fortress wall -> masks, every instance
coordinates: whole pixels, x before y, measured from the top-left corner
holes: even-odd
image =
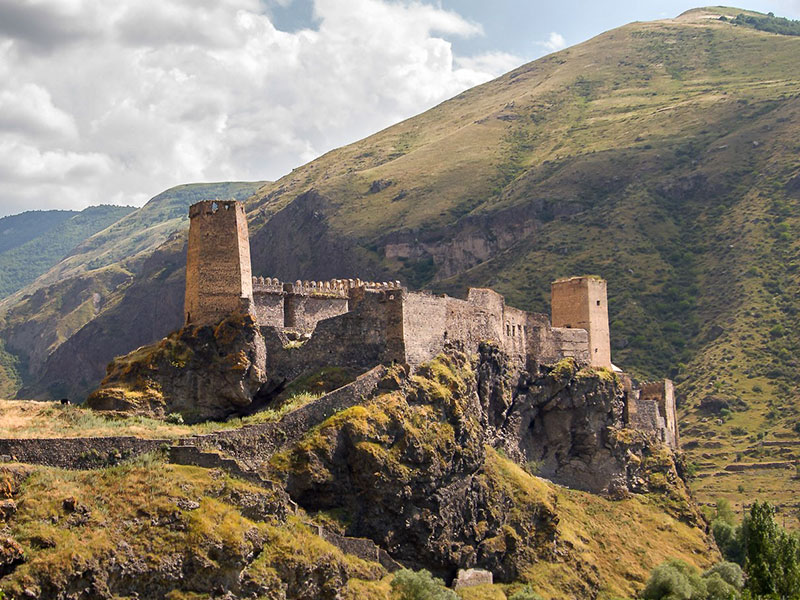
[[[252,300],[253,295],[248,232],[247,223],[243,205],[235,201],[204,201],[190,207],[190,227],[187,254],[185,306],[185,319],[193,324],[212,324],[243,308],[242,299]]]
[[[284,308],[284,320],[282,325],[309,334],[313,332],[319,321],[340,315],[349,311],[348,298],[320,293],[309,295],[290,294],[286,296]]]
[[[543,314],[533,313],[527,315],[527,345],[528,367],[533,368],[534,364],[552,364],[566,357],[571,357],[584,364],[589,364],[589,344],[588,333],[585,329],[551,328],[549,317]]]
[[[284,308],[285,302],[283,292],[262,292],[257,289],[254,292],[254,305],[253,309],[256,322],[259,326],[269,326],[282,328],[284,325]]]
[[[447,302],[445,298],[418,292],[406,292],[403,298],[403,336],[405,349],[406,363],[415,367],[432,358],[442,351],[445,341],[452,333],[447,330]]]
[[[283,336],[278,332],[267,328],[263,330],[267,347],[267,371],[271,377],[293,378],[307,372],[312,372],[331,365],[364,369],[383,363],[404,362],[402,290],[389,290],[378,292],[366,292],[350,312],[319,321],[310,339],[298,347],[283,347]]]
[[[0,453],[4,459],[23,463],[38,464],[69,469],[92,469],[115,464],[122,460],[157,450],[167,444],[168,440],[150,439],[122,436],[118,437],[31,439],[0,439]]]
[[[678,435],[676,410],[674,398],[674,387],[671,380],[663,380],[657,382],[645,383],[640,386],[640,392],[635,403],[636,412],[654,415],[648,418],[649,422],[654,424],[654,428],[664,442],[673,447],[677,447],[679,442]],[[640,421],[643,427],[647,424]]]
[[[524,365],[527,354],[528,313],[519,309],[507,306],[504,306],[504,315],[503,333],[505,334],[502,345],[506,353],[520,365]]]

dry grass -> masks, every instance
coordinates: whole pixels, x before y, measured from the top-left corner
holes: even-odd
[[[267,409],[243,418],[233,418],[223,422],[209,422],[193,425],[171,424],[161,420],[138,416],[124,416],[97,412],[74,405],[62,405],[58,403],[20,400],[0,400],[0,438],[52,438],[130,436],[152,439],[169,439],[222,430],[239,428],[243,426],[276,421],[289,412],[319,398],[319,393],[300,391],[282,399],[280,407],[274,410]]]
[[[702,531],[672,517],[664,511],[657,497],[635,496],[623,501],[614,501],[592,494],[568,489],[530,475],[512,462],[489,452],[489,467],[515,488],[515,499],[521,509],[543,503],[552,507],[559,516],[558,530],[561,543],[570,548],[570,558],[563,562],[536,561],[523,573],[524,577],[540,595],[549,600],[563,598],[566,590],[580,589],[587,575],[598,580],[600,590],[599,599],[632,598],[642,588],[652,568],[668,558],[679,558],[702,568],[709,566],[717,556]]]
[[[287,523],[253,521],[243,516],[233,499],[252,494],[264,494],[263,489],[206,469],[165,464],[153,456],[145,456],[124,465],[95,471],[69,471],[37,467],[23,484],[16,497],[19,511],[9,524],[11,534],[24,548],[28,560],[3,580],[1,589],[18,598],[23,588],[35,586],[43,581],[65,582],[86,567],[98,572],[112,555],[117,561],[138,560],[157,569],[165,558],[176,554],[191,556],[209,569],[224,568],[221,564],[231,556],[247,564],[245,572],[253,580],[269,581],[276,577],[276,569],[307,569],[316,564],[343,565],[355,576],[366,580],[382,574],[380,567],[346,555],[311,532],[294,517]],[[63,499],[73,497],[88,515],[84,523],[75,525],[75,516],[64,512]],[[191,597],[176,579],[175,598]],[[264,552],[252,553],[256,539],[265,540]],[[197,510],[179,508],[186,501],[200,503]]]

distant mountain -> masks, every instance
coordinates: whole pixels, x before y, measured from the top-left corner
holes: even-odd
[[[248,200],[254,273],[291,280],[348,277],[399,279],[409,285],[458,294],[468,286],[492,286],[519,308],[548,312],[549,282],[560,276],[593,273],[608,278],[614,363],[643,379],[672,376],[678,384],[683,436],[698,490],[706,500],[722,495],[743,503],[760,492],[787,506],[800,489],[792,471],[724,470],[733,463],[797,460],[797,446],[779,444],[800,438],[800,295],[800,70],[800,37],[761,31],[737,15],[760,16],[737,9],[715,7],[690,11],[674,19],[628,25],[526,65],[361,141],[332,152],[263,187]],[[27,397],[81,396],[101,378],[109,358],[159,338],[181,322],[185,238],[176,234],[156,250],[148,244],[123,284],[114,283],[122,259],[69,279],[58,280],[24,300],[9,304],[0,336],[18,362],[16,388]],[[78,281],[85,281],[85,299],[94,285],[114,288],[96,311],[57,304]],[[46,346],[35,336],[67,322],[78,311],[81,328],[63,327],[62,340]],[[40,314],[52,315],[53,322],[33,327]]]
[[[21,289],[68,255],[73,248],[89,237],[133,211],[134,207],[108,206],[93,206],[80,212],[62,211],[34,211],[0,219],[0,299]]]
[[[250,195],[264,183],[227,182],[222,183],[181,185],[157,195],[140,209],[113,207],[119,212],[92,235],[83,235],[62,252],[58,260],[34,271],[30,253],[27,262],[22,260],[21,252],[40,243],[68,245],[53,236],[62,229],[68,231],[85,221],[84,214],[92,215],[96,209],[89,209],[65,221],[45,236],[36,238],[8,252],[16,259],[15,270],[32,283],[0,303],[0,395],[13,395],[22,385],[38,378],[40,370],[53,352],[85,326],[107,310],[116,306],[147,260],[159,246],[188,225],[188,206],[202,199],[229,198],[242,199]],[[170,302],[155,290],[151,298],[138,300],[139,307],[146,306],[147,301],[166,307]],[[75,376],[87,386],[91,381],[79,367]],[[135,308],[122,318],[137,327],[141,324],[132,317]],[[155,329],[146,323],[140,332],[149,338]],[[98,340],[89,351],[102,351],[107,346]],[[131,343],[136,338],[119,335],[120,342]],[[82,350],[71,359],[81,361],[87,350]],[[70,394],[71,390],[64,389],[63,394]],[[0,276],[7,270],[0,267]],[[113,329],[104,333],[113,335]]]
[[[11,216],[0,218],[0,254],[4,253],[25,243],[49,231],[73,216],[77,215],[79,211],[53,210],[47,211],[30,211]]]

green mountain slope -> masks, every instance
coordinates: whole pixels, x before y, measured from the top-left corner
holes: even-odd
[[[25,217],[21,227],[14,226],[22,219],[10,218],[15,219],[4,228],[3,222],[7,219],[0,220],[0,231],[9,232],[10,239],[0,247],[7,246],[6,250],[0,251],[0,299],[12,294],[31,282],[66,256],[73,248],[84,240],[133,211],[133,207],[107,206],[89,207],[79,213],[71,213],[64,211],[51,211],[26,213],[18,217]],[[39,221],[42,225],[37,229]]]
[[[77,214],[78,211],[54,210],[46,211],[30,211],[15,215],[0,218],[0,254],[17,247],[52,229],[64,221]]]
[[[698,471],[697,488],[705,500],[724,494],[741,505],[759,494],[790,507],[800,485],[792,470],[724,470],[733,463],[778,462],[789,467],[797,459],[798,387],[798,229],[800,225],[800,73],[796,68],[800,37],[776,34],[735,23],[737,9],[714,8],[691,11],[675,19],[628,25],[532,63],[366,139],[330,153],[263,187],[248,200],[254,273],[287,279],[349,277],[400,279],[412,286],[459,294],[468,286],[492,286],[521,308],[548,312],[549,281],[560,276],[594,272],[608,279],[614,362],[641,378],[674,377],[678,383],[685,446]],[[101,377],[109,357],[162,336],[179,321],[185,246],[182,238],[174,237],[142,265],[130,286],[116,293],[109,307],[44,355],[22,395],[45,397],[58,393],[82,394]],[[18,323],[32,315],[33,306],[15,305],[11,313]]]

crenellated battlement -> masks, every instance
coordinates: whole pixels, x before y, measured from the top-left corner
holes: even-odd
[[[400,281],[385,282],[365,281],[358,279],[334,279],[325,281],[297,280],[293,283],[285,283],[276,278],[252,277],[253,290],[254,294],[277,294],[314,295],[324,295],[338,297],[349,297],[351,290],[362,289],[366,291],[387,290],[399,290],[404,288]]]

